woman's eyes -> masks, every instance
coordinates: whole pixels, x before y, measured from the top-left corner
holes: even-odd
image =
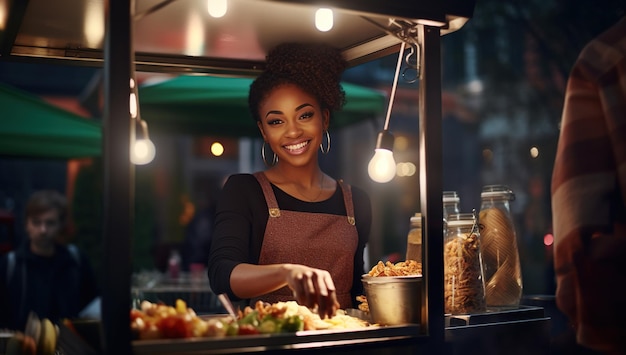
[[[303,120],[308,119],[314,116],[314,112],[312,111],[308,111],[299,115],[298,118],[299,120]],[[283,119],[275,118],[276,119],[272,119],[268,120],[267,124],[270,125],[276,125],[284,122]]]

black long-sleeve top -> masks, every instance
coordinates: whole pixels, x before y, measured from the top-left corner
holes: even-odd
[[[235,174],[228,178],[218,197],[214,228],[208,264],[208,276],[213,293],[226,293],[235,300],[239,300],[230,287],[230,276],[234,267],[241,263],[258,264],[265,231],[269,215],[268,208],[261,186],[252,174]],[[356,225],[359,241],[354,257],[354,265],[352,289],[352,301],[356,304],[355,297],[364,293],[360,277],[364,274],[364,249],[369,239],[371,223],[371,202],[368,195],[362,189],[352,186],[353,201]],[[293,197],[272,184],[272,188],[280,208],[284,210],[342,215],[347,215],[344,202],[342,189],[337,185],[335,193],[328,199],[320,202],[306,202]]]
[[[0,258],[0,329],[4,327],[17,330],[24,330],[28,314],[31,310],[40,318],[50,318],[54,323],[63,318],[76,318],[81,310],[99,295],[99,290],[90,261],[83,252],[77,251],[74,256],[67,246],[57,244],[55,254],[51,257],[45,257],[33,254],[30,249],[28,240],[15,250],[15,257],[12,271],[7,271],[8,261],[7,253]]]

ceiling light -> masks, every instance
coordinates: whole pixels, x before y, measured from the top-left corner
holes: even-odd
[[[332,29],[334,24],[333,17],[333,13],[332,9],[326,8],[319,8],[315,14],[315,24],[317,29],[322,32],[326,32]]]
[[[219,18],[223,17],[226,13],[228,8],[228,5],[227,0],[208,0],[207,4],[209,15],[215,18]]]

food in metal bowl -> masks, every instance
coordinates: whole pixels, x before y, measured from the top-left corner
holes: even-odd
[[[414,260],[407,260],[394,263],[388,261],[384,263],[380,261],[375,265],[371,269],[364,277],[368,276],[371,277],[384,277],[407,276],[422,276],[422,264]],[[366,295],[360,295],[355,298],[359,302],[358,309],[361,311],[366,312],[370,311]]]
[[[407,260],[405,261],[401,261],[394,264],[389,261],[385,263],[380,261],[368,272],[368,276],[376,277],[397,276],[422,275],[422,264],[414,260]]]
[[[362,279],[372,323],[384,325],[420,324],[421,318],[422,275],[395,276],[382,276],[376,277],[367,275],[363,275]]]

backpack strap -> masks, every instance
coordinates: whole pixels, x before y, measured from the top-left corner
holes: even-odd
[[[68,244],[67,246],[68,250],[73,258],[78,264],[80,267],[80,258],[79,251],[76,245],[74,244]]]
[[[15,252],[10,250],[7,254],[7,266],[6,283],[8,284],[13,275],[16,261],[15,260]]]
[[[14,250],[12,250],[7,253],[7,267],[6,284],[9,288],[9,284],[14,275],[15,271],[16,263],[16,254]],[[26,267],[24,263],[22,263],[22,281],[21,285],[22,291],[22,295],[26,295]],[[22,301],[24,301],[24,296],[18,303],[17,307],[16,307],[18,314],[26,314],[26,303]]]

